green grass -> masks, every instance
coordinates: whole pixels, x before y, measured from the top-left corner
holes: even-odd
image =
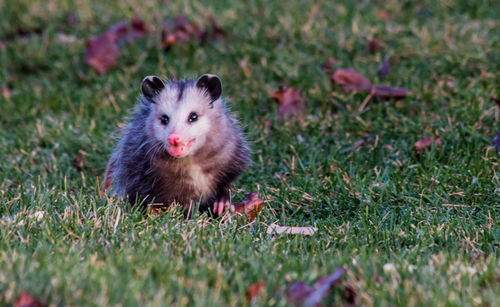
[[[20,26],[42,30],[41,35],[10,39],[0,46],[0,86],[9,88],[11,98],[0,97],[0,304],[12,304],[23,289],[45,302],[56,305],[138,305],[221,306],[248,305],[244,293],[250,284],[267,280],[255,304],[286,306],[285,288],[299,279],[310,283],[342,266],[348,269],[342,283],[356,290],[359,305],[499,306],[500,302],[500,199],[499,156],[490,146],[494,135],[500,130],[499,109],[490,100],[491,95],[500,96],[500,6],[497,1],[378,1],[313,1],[321,7],[311,20],[312,1],[192,1],[190,5],[165,1],[23,1],[4,0],[0,2],[0,39]],[[121,124],[136,100],[143,76],[154,74],[166,77],[194,77],[208,72],[218,74],[223,80],[224,92],[245,128],[253,149],[253,164],[236,183],[235,198],[241,200],[245,191],[255,191],[267,201],[257,220],[251,225],[235,221],[221,225],[203,215],[187,221],[177,212],[162,216],[145,216],[129,210],[126,204],[99,199],[97,176],[102,176]],[[150,35],[122,50],[119,67],[100,77],[84,61],[85,40],[102,32],[116,22],[139,17],[155,28]],[[352,67],[376,84],[408,87],[412,94],[402,101],[375,102],[359,113],[365,94],[345,94],[332,85],[320,65],[330,57],[338,59],[343,67]],[[211,14],[229,34],[225,39],[203,45],[195,44],[177,46],[167,53],[157,47],[160,22],[182,12],[200,25]],[[269,96],[282,83],[300,90],[310,105],[304,124],[276,122],[277,107]],[[267,225],[318,226],[319,230],[313,237],[266,235]],[[438,134],[444,145],[416,157],[411,146],[420,138]],[[391,59],[392,71],[385,80],[378,80],[377,67],[386,56]],[[372,55],[367,50],[368,41],[375,36],[387,46],[384,51]],[[71,162],[80,149],[86,153],[83,173],[76,171]],[[334,291],[325,303],[341,304],[343,290]],[[75,12],[80,22],[72,27],[64,20],[67,12]],[[353,145],[369,133],[370,144],[357,149]],[[61,33],[75,37],[75,42],[63,43],[59,38]],[[394,16],[389,21],[378,18],[379,10]],[[269,135],[265,135],[265,121],[271,121]]]

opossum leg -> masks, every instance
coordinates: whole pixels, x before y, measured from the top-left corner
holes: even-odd
[[[115,156],[112,156],[107,166],[104,177],[103,184],[101,191],[101,197],[105,197],[106,193],[107,190],[111,187],[113,180],[113,174],[115,166],[115,162],[116,162]]]
[[[213,213],[216,215],[221,216],[228,210],[229,210],[234,213],[235,209],[235,208],[234,204],[230,201],[230,196],[229,194],[230,186],[222,188],[221,188],[217,194],[217,197],[215,203],[214,201],[213,209]]]
[[[214,202],[213,213],[219,216],[224,215],[222,214],[228,210],[229,210],[232,212],[236,211],[235,210],[235,206],[228,200],[218,200]]]

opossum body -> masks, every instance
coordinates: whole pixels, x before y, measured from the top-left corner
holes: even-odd
[[[250,152],[243,135],[237,123],[231,116],[221,96],[222,88],[220,80],[216,75],[202,75],[198,80],[172,80],[166,83],[154,76],[145,77],[141,86],[142,94],[135,113],[124,130],[122,136],[108,164],[104,180],[103,192],[110,188],[120,196],[126,197],[133,205],[138,201],[161,203],[168,205],[175,202],[189,208],[199,202],[201,210],[206,210],[213,206],[214,213],[221,214],[229,203],[229,192],[232,183],[250,163]]]

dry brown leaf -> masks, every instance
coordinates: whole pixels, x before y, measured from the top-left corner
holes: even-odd
[[[20,294],[14,305],[14,307],[39,307],[46,306],[45,304],[39,301],[34,297],[27,292],[23,290]]]
[[[325,277],[321,277],[317,280],[313,286],[310,286],[305,283],[301,281],[293,283],[287,292],[287,298],[290,303],[305,306],[311,307],[320,306],[322,299],[326,297],[329,293],[329,289],[333,286],[339,286],[341,277],[345,274],[345,268],[338,268],[330,275]]]
[[[119,46],[121,46],[127,43],[133,42],[142,37],[147,33],[147,29],[146,25],[143,20],[138,18],[134,18],[130,23],[123,21],[116,24],[110,28],[109,32],[115,33],[116,37],[116,41]]]
[[[301,119],[305,110],[307,106],[306,100],[302,97],[301,92],[294,89],[290,87],[281,86],[279,90],[270,96],[279,104],[278,111],[278,120],[282,121],[290,119],[293,117],[297,119]]]
[[[183,15],[178,15],[173,18],[165,21],[162,25],[162,36],[160,46],[166,50],[168,50],[178,44],[182,44],[190,42],[198,42],[205,43],[210,40],[219,40],[227,35],[226,31],[219,25],[214,17],[210,16],[207,21],[208,25],[205,29],[200,29],[196,24],[189,22],[187,16]]]
[[[95,69],[98,73],[103,74],[107,72],[110,69],[117,66],[117,59],[120,53],[119,47],[128,42],[132,42],[145,35],[147,31],[145,23],[140,19],[136,18],[131,21],[130,24],[124,21],[118,23],[112,26],[109,30],[102,34],[91,38],[87,42],[85,56],[86,62]]]
[[[196,24],[189,22],[187,16],[183,15],[178,15],[173,18],[165,21],[162,25],[162,34],[161,47],[167,50],[174,46],[178,44],[186,43],[195,39],[200,39],[202,33]]]
[[[259,199],[259,198],[257,193],[251,192],[252,193],[247,193],[246,192],[244,201],[240,203],[235,205],[235,213],[238,215],[243,215],[249,217],[251,221],[255,220],[256,217],[258,213],[262,210],[262,206],[264,202],[263,200]]]
[[[147,33],[147,27],[145,23],[142,19],[138,18],[133,18],[131,22],[131,32],[132,36],[137,37],[141,37]]]
[[[440,136],[434,136],[434,138],[430,136],[419,140],[414,144],[414,149],[417,154],[423,153],[425,151],[430,149],[432,145],[432,144],[434,140],[435,147],[438,148],[442,145],[442,143],[439,137]]]
[[[362,110],[372,97],[378,98],[386,100],[391,99],[401,99],[407,96],[409,92],[406,88],[383,86],[373,86],[369,80],[360,74],[356,72],[351,68],[335,70],[331,78],[332,82],[341,86],[344,92],[352,91],[359,92],[365,92],[370,90],[370,94],[365,100],[361,108]],[[390,68],[388,60],[384,60],[379,67],[379,74],[383,77],[390,72]]]
[[[98,36],[92,38],[87,41],[85,56],[86,62],[96,70],[99,74],[105,74],[109,69],[117,66],[117,62],[116,60],[119,55],[119,49],[116,41],[117,37],[115,33],[110,32],[106,32]]]
[[[297,227],[285,226],[281,226],[274,224],[272,224],[268,226],[267,230],[267,234],[299,234],[308,236],[312,235],[317,232],[318,228],[314,227]]]
[[[369,91],[373,87],[370,81],[360,74],[356,72],[351,68],[347,68],[345,69],[339,69],[335,70],[335,71],[331,77],[332,82],[341,86],[344,92],[352,91],[361,92]]]
[[[245,296],[247,300],[249,303],[255,300],[261,291],[264,287],[265,286],[265,282],[263,281],[261,282],[255,283],[250,285],[245,292]]]
[[[372,96],[380,98],[385,100],[392,99],[402,99],[406,97],[408,95],[409,91],[405,88],[396,87],[378,86],[374,86],[372,89]]]
[[[384,50],[385,47],[384,46],[376,37],[373,37],[369,42],[368,46],[369,52],[373,54],[378,52]]]

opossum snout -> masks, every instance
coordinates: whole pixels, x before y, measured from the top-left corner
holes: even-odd
[[[169,154],[174,157],[178,158],[183,157],[189,154],[189,152],[192,146],[196,139],[192,139],[188,141],[185,140],[176,135],[173,135],[168,138],[170,145],[168,149]]]
[[[181,138],[180,136],[176,134],[173,134],[168,137],[168,141],[170,145],[175,146],[179,145],[181,142]]]

